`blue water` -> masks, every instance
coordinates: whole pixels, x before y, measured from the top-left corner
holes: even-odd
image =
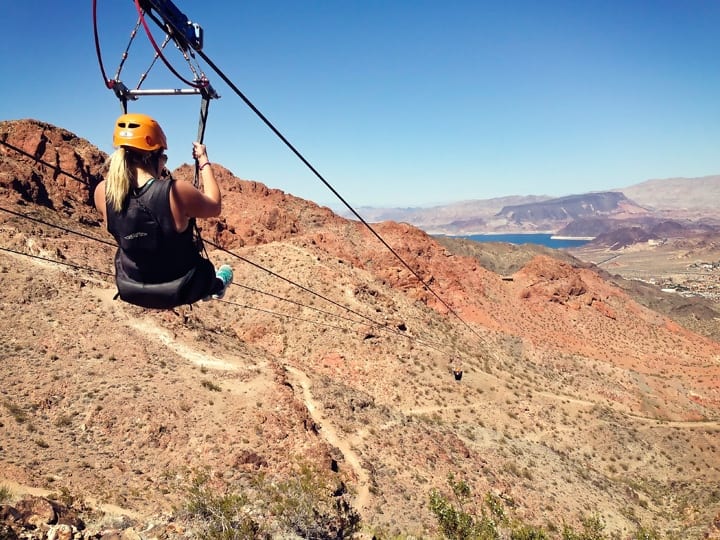
[[[510,243],[518,245],[523,244],[537,244],[556,249],[562,249],[582,246],[590,241],[585,239],[553,239],[551,234],[507,234],[485,235],[476,235],[460,236],[460,238],[464,238],[479,242],[501,242]]]

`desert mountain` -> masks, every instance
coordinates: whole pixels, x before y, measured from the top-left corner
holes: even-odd
[[[385,208],[363,207],[358,208],[360,215],[369,222],[393,221],[410,223],[430,233],[447,234],[470,234],[480,231],[490,231],[506,222],[497,223],[496,216],[501,209],[510,206],[527,204],[544,201],[551,198],[544,196],[510,196],[484,200],[472,200],[424,208]],[[339,211],[340,215],[352,218],[352,214],[344,208]]]
[[[540,202],[503,207],[496,217],[506,219],[508,223],[522,230],[556,231],[561,226],[565,232],[569,225],[575,224],[580,220],[591,218],[597,221],[617,220],[628,215],[647,214],[646,210],[626,198],[622,193],[606,192],[602,193],[593,193],[563,197]],[[577,236],[587,236],[587,234],[580,234]]]
[[[20,493],[65,493],[91,511],[92,523],[139,529],[161,521],[167,538],[189,531],[168,514],[182,505],[194,475],[205,470],[218,490],[241,489],[250,494],[260,476],[279,482],[295,477],[301,464],[311,463],[337,486],[332,495],[359,511],[366,536],[437,535],[437,523],[427,504],[431,489],[446,491],[448,473],[466,480],[480,498],[487,492],[504,501],[514,516],[552,531],[596,514],[611,532],[626,537],[640,524],[684,539],[718,534],[720,463],[718,456],[720,343],[639,302],[604,272],[570,257],[544,252],[526,254],[510,267],[508,257],[440,243],[414,226],[383,221],[374,229],[432,290],[421,283],[367,228],[319,206],[214,165],[224,195],[222,217],[200,223],[212,261],[234,266],[235,284],[223,300],[160,313],[113,301],[112,242],[90,202],[106,157],[90,143],[65,130],[34,120],[0,122],[0,359],[0,483]],[[190,179],[193,169],[186,164],[172,173],[180,182]],[[457,381],[448,368],[461,366],[464,375]]]
[[[717,232],[720,226],[714,203],[720,191],[720,175],[698,178],[678,178],[649,181],[613,191],[584,193],[557,198],[542,196],[511,197],[483,200],[466,201],[429,208],[362,208],[361,215],[370,221],[394,220],[408,222],[431,234],[462,235],[490,233],[517,233],[550,232],[561,236],[592,237],[632,227],[640,228],[651,237],[649,229],[664,221],[676,221],[689,229],[681,234],[686,236],[699,227],[706,226]]]
[[[695,178],[680,178],[654,179],[621,189],[623,194],[643,206],[660,211],[684,211],[690,214],[697,213],[702,215],[709,211],[716,215],[717,208],[715,202],[720,196],[720,175]]]
[[[574,195],[537,203],[529,203],[503,207],[498,215],[519,223],[530,221],[534,222],[572,220],[600,214],[608,214],[616,212],[632,203],[621,193],[606,192],[582,195]]]

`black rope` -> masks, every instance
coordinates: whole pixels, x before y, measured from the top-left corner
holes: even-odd
[[[377,321],[372,318],[335,301],[305,286],[279,274],[227,249],[209,240],[205,240],[206,243],[248,264],[266,272],[272,276],[282,280],[294,286],[319,298],[366,320],[370,322],[377,327],[391,329],[387,327],[386,323]],[[395,333],[407,337],[407,336],[398,330],[391,330]]]
[[[55,170],[58,174],[62,174],[87,186],[90,187],[90,183],[87,181],[77,176],[67,172],[60,168],[58,165],[50,163],[11,144],[4,140],[0,140],[0,144],[4,145],[11,149],[32,159]]]
[[[482,341],[483,337],[465,321],[459,315],[398,253],[340,194],[295,147],[245,95],[214,63],[202,50],[196,52],[213,70],[246,104],[265,124],[308,168],[351,212],[402,264],[435,298],[467,328]]]
[[[227,300],[220,300],[220,302],[235,306],[242,308],[249,309],[271,315],[273,316],[296,320],[320,326],[323,326],[345,331],[349,331],[349,329],[344,327],[329,324],[324,322],[314,321],[291,315],[275,312],[274,311],[256,307],[242,304]]]
[[[245,285],[233,282],[233,285],[236,285],[246,290],[256,293],[274,298],[281,301],[294,304],[298,306],[313,310],[323,314],[346,320],[356,324],[363,324],[369,326],[373,326],[365,322],[359,321],[317,308],[313,306],[309,306],[297,301],[287,298],[285,298],[275,294]]]
[[[355,314],[371,322],[372,324],[352,319],[289,299],[237,283],[232,283],[240,287],[284,301],[340,319],[348,321],[354,324],[361,324],[372,327],[377,327],[382,330],[398,335],[424,345],[439,352],[444,352],[432,344],[418,338],[411,337],[395,329],[390,328],[385,324],[374,320],[339,303],[333,301],[308,288],[294,282],[230,251],[220,247],[208,241],[212,245],[225,252],[244,261],[310,293],[336,305],[342,309]],[[48,222],[41,219],[0,207],[0,211],[4,211],[12,215],[22,218],[75,235],[111,246],[116,248],[116,244],[81,232]],[[73,267],[113,276],[114,274],[102,271],[44,258],[14,251],[8,248],[0,248],[11,252]],[[294,316],[286,315],[291,318]]]
[[[87,267],[61,261],[51,259],[37,255],[33,255],[28,253],[21,252],[13,249],[0,246],[0,250],[16,254],[25,256],[36,259],[61,265],[67,266],[75,269],[88,271],[113,277],[114,274],[89,267]]]
[[[1,207],[0,206],[0,211],[3,211],[19,217],[23,218],[42,224],[59,229],[63,231],[105,244],[116,248],[116,243],[95,237],[81,232],[66,228],[62,226],[50,223],[34,217]]]

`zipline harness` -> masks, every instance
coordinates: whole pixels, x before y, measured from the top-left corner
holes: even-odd
[[[113,79],[108,78],[104,65],[100,46],[97,17],[97,0],[93,0],[93,21],[96,52],[105,86],[113,91],[120,102],[123,113],[127,113],[128,100],[136,100],[142,96],[169,96],[200,95],[201,99],[197,141],[203,143],[209,110],[209,101],[220,97],[212,87],[204,72],[197,63],[195,52],[201,51],[203,44],[203,31],[199,24],[193,23],[169,0],[134,0],[138,18]],[[142,75],[135,89],[128,88],[121,79],[121,73],[133,42],[141,24],[156,54],[148,68]],[[188,88],[172,89],[140,89],[157,59],[161,60],[167,67]],[[170,41],[173,41],[187,63],[193,77],[189,79],[180,74],[162,52]],[[167,34],[159,47],[147,22],[148,17]],[[194,187],[199,187],[199,165],[196,158],[195,167]]]

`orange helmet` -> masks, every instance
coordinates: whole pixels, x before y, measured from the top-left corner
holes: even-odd
[[[153,152],[162,149],[167,149],[167,143],[165,135],[160,126],[154,119],[147,115],[136,113],[122,114],[116,121],[113,137],[113,145],[117,147],[121,146],[133,148],[140,150]]]

